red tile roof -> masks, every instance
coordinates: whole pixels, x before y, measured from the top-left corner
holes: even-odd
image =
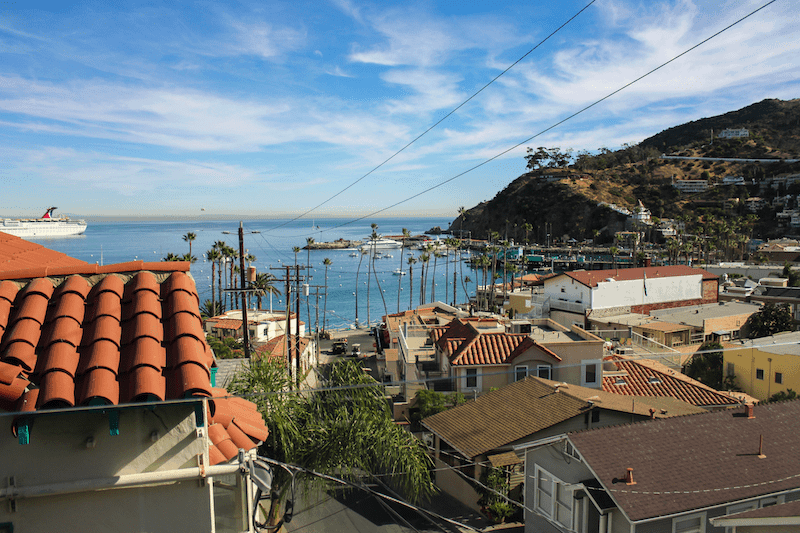
[[[642,280],[645,276],[649,279],[683,276],[702,275],[704,280],[711,280],[718,279],[718,276],[704,270],[683,265],[675,265],[671,266],[666,266],[639,268],[634,268],[599,270],[566,272],[561,274],[569,277],[582,284],[592,288],[597,286],[599,282],[605,281],[610,278],[619,281]]]
[[[611,356],[604,359],[613,363],[619,371],[625,371],[628,375],[620,376],[603,377],[602,386],[605,391],[623,395],[672,397],[693,405],[706,407],[717,406],[732,406],[740,403],[737,399],[733,398],[684,375],[652,361],[627,359],[616,356]]]
[[[26,270],[6,269],[0,276],[0,317],[0,410],[25,411],[100,404],[108,405],[198,397],[216,397],[210,403],[210,412],[238,414],[221,420],[213,431],[212,439],[229,435],[235,445],[251,449],[266,438],[267,429],[254,403],[228,397],[224,389],[212,390],[210,370],[215,363],[200,322],[199,301],[194,281],[185,271],[188,264],[169,262],[146,264],[138,262],[103,266],[66,262]],[[211,464],[229,459],[231,450],[221,438],[211,453]],[[155,266],[154,271],[137,271],[140,266]],[[49,272],[50,277],[36,277],[43,270]],[[19,278],[7,278],[12,273]]]
[[[477,365],[508,364],[519,355],[528,349],[535,346],[559,360],[561,359],[548,349],[537,344],[525,334],[511,334],[503,332],[480,332],[467,320],[455,319],[446,326],[432,329],[431,334],[435,344],[448,356],[451,365]]]
[[[74,267],[89,266],[86,262],[70,257],[65,254],[44,247],[40,245],[0,231],[0,274],[9,271],[23,270],[28,268],[65,267]]]
[[[285,335],[280,335],[271,339],[257,349],[258,355],[268,356],[274,358],[285,358],[286,356],[285,349],[286,339]],[[300,337],[299,342],[300,353],[303,353],[309,344],[311,339]],[[298,341],[296,335],[290,335],[289,338],[290,343],[294,343]],[[294,344],[291,345],[290,350],[294,350]]]

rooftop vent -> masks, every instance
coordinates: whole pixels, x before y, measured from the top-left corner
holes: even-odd
[[[648,382],[651,384],[661,384],[661,380],[657,377],[655,376],[651,376],[648,378]]]
[[[621,386],[627,385],[626,381],[622,378],[616,378],[614,385]]]

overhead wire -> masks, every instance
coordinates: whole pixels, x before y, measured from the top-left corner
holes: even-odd
[[[665,62],[661,64],[599,99],[533,135],[485,160],[447,179],[410,196],[396,202],[388,206],[331,227],[321,231],[331,231],[382,213],[424,195],[484,166],[579,115],[617,94],[687,54],[779,0],[771,0],[765,4],[759,7]]]
[[[436,122],[389,157],[365,174],[316,206],[293,218],[271,229],[272,230],[278,229],[300,219],[324,205],[348,190],[379,169],[435,128],[482,92],[552,37],[558,32],[592,5],[597,0],[592,0],[566,21],[548,35],[527,52],[523,55],[452,110]]]

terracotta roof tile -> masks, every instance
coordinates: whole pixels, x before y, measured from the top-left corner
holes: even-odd
[[[242,320],[228,319],[219,319],[219,320],[214,321],[212,328],[221,329],[237,330],[242,327]]]
[[[54,302],[47,316],[46,322],[59,318],[66,317],[70,317],[77,322],[79,326],[82,324],[85,316],[85,300],[79,293],[71,292],[65,292],[54,298]]]
[[[166,379],[161,370],[148,365],[142,365],[136,367],[129,372],[120,377],[122,396],[122,401],[127,402],[147,401],[153,398],[160,400],[166,399]]]
[[[85,325],[83,337],[81,343],[82,346],[88,346],[99,340],[108,340],[120,346],[121,330],[120,322],[114,317],[104,315]]]
[[[40,393],[37,400],[36,409],[42,409],[57,408],[75,405],[75,385],[73,376],[65,372],[58,370],[54,370],[44,374],[40,380]]]
[[[169,293],[164,303],[164,317],[168,319],[180,312],[185,312],[193,314],[199,318],[197,303],[197,298],[193,295],[181,290],[177,290]]]
[[[168,378],[168,386],[167,391],[168,399],[178,399],[193,396],[211,396],[210,374],[207,368],[203,365],[190,362],[182,364],[174,369],[166,371]]]
[[[157,297],[160,295],[160,287],[156,278],[151,272],[139,272],[126,284],[123,299],[125,302],[132,300],[136,294],[134,293],[141,291],[149,291]]]
[[[68,316],[57,318],[45,326],[42,333],[39,344],[39,348],[46,348],[51,344],[55,342],[66,342],[76,347],[80,345],[80,342],[83,337],[83,330],[81,326],[81,322],[75,320],[76,317]]]
[[[124,283],[120,277],[112,274],[104,277],[98,284],[94,286],[90,292],[89,297],[90,302],[100,294],[104,292],[110,292],[117,295],[118,299],[122,299],[124,292]]]
[[[4,299],[9,302],[13,302],[19,289],[16,283],[9,281],[0,281],[0,299]]]
[[[142,313],[136,315],[130,320],[123,323],[123,328],[121,340],[123,344],[129,344],[139,338],[145,337],[149,337],[161,343],[164,337],[164,330],[160,320],[150,313]]]
[[[220,424],[211,424],[209,427],[209,436],[212,442],[224,456],[226,460],[230,460],[238,455],[238,449],[232,440],[226,429]]]
[[[148,290],[142,290],[134,293],[134,297],[130,300],[126,300],[126,304],[123,308],[122,319],[124,321],[129,320],[139,314],[144,313],[150,314],[158,319],[162,318],[162,306],[157,294]]]
[[[117,294],[111,291],[103,291],[95,296],[91,301],[86,314],[87,321],[93,321],[100,317],[108,316],[115,318],[117,322],[121,322],[121,301]]]
[[[191,313],[183,312],[178,312],[165,321],[166,341],[171,343],[181,336],[189,335],[204,342],[205,336],[199,316]]]
[[[36,373],[41,375],[52,370],[59,370],[68,374],[74,378],[76,376],[80,358],[80,356],[75,346],[66,342],[55,342],[48,346],[37,359]]]
[[[160,343],[151,337],[139,337],[132,342],[122,346],[120,358],[120,374],[127,372],[138,366],[147,365],[157,369],[160,373],[166,366],[167,359],[166,350]]]
[[[602,381],[603,390],[617,394],[626,395],[661,397],[672,397],[697,406],[732,406],[741,403],[735,399],[684,375],[654,362],[645,360],[631,360],[615,356],[611,356],[604,359],[613,363],[619,371],[627,372],[625,376],[604,377]]]
[[[23,296],[18,302],[16,307],[15,320],[19,320],[24,318],[28,318],[34,320],[40,324],[44,323],[47,311],[48,303],[48,298],[37,292],[35,293],[29,293]]]
[[[81,405],[87,405],[91,402],[101,402],[106,404],[115,405],[119,403],[120,389],[116,374],[112,371],[106,368],[100,367],[95,367],[79,378],[78,383],[78,400]]]
[[[192,362],[208,368],[207,360],[204,343],[192,336],[183,336],[176,340],[167,347],[167,356],[166,360],[167,364],[167,368],[175,368],[186,362]]]
[[[209,461],[212,466],[225,462],[226,460],[225,456],[219,450],[215,445],[211,444],[209,447]]]
[[[117,375],[120,362],[120,353],[119,348],[115,342],[105,339],[99,339],[91,344],[82,348],[81,351],[80,363],[78,367],[78,374],[84,374],[96,368],[105,368]]]
[[[225,428],[234,444],[240,449],[249,450],[255,447],[256,445],[238,425],[236,420],[235,420]]]
[[[92,403],[116,404],[120,402],[163,400],[190,396],[212,396],[209,367],[215,363],[200,322],[196,286],[188,272],[190,263],[144,263],[140,261],[99,267],[32,245],[38,265],[9,261],[9,257],[32,248],[29,242],[0,234],[0,281],[0,311],[0,409],[26,411]],[[228,394],[223,389],[210,403],[210,412],[228,413],[223,430],[227,436],[221,446],[230,456],[236,446],[224,428],[230,427],[238,444],[249,448],[268,437],[268,430],[254,404],[243,399],[220,397]],[[226,460],[216,445],[209,448],[212,463]],[[170,315],[161,321],[165,309]],[[168,347],[170,356],[170,369],[167,364]]]
[[[91,287],[84,277],[73,275],[66,278],[64,282],[59,286],[54,294],[55,297],[59,297],[69,293],[74,293],[80,295],[85,300],[91,289]]]

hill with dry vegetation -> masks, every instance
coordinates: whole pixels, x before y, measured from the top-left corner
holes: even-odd
[[[800,164],[783,161],[800,157],[800,98],[790,101],[766,100],[736,111],[670,128],[635,145],[626,145],[615,151],[602,149],[597,153],[562,151],[558,148],[528,149],[528,172],[515,179],[491,200],[465,210],[449,227],[456,234],[470,232],[473,238],[485,238],[494,231],[503,238],[523,242],[527,233],[529,242],[545,242],[547,232],[559,238],[595,239],[599,242],[610,242],[615,232],[625,229],[625,217],[608,204],[631,210],[641,201],[657,219],[679,219],[687,222],[687,231],[718,221],[726,220],[743,227],[747,218],[749,233],[754,237],[767,238],[789,233],[789,229],[777,227],[775,209],[769,207],[748,218],[743,200],[758,195],[770,201],[777,196],[800,194],[800,184],[774,187],[769,185],[769,178],[800,174]],[[673,180],[706,179],[714,186],[704,193],[684,194],[672,186]],[[741,139],[723,139],[716,136],[726,128],[749,130],[749,137]],[[721,185],[725,176],[743,176],[748,185]],[[769,159],[774,162],[742,162],[723,160],[732,158]],[[720,158],[716,161],[690,159],[665,159],[663,155],[693,158]],[[795,199],[791,206],[800,207]]]

